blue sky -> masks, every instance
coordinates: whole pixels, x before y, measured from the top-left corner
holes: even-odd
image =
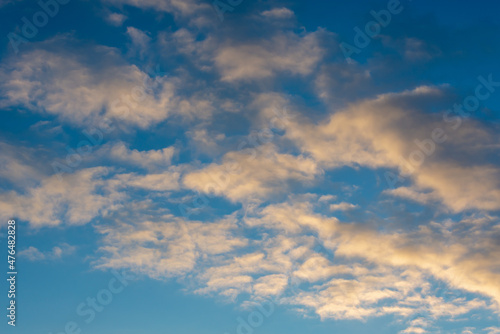
[[[72,0],[46,1],[0,0],[0,17],[3,41],[0,45],[0,220],[0,246],[7,252],[7,220],[17,221],[17,328],[1,323],[5,333],[179,334],[326,333],[500,333],[500,193],[499,126],[500,90],[498,2],[490,1],[318,1]],[[1,282],[2,305],[8,305],[6,280]]]

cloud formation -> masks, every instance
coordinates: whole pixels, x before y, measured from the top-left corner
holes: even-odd
[[[490,210],[500,210],[500,198],[499,169],[486,163],[465,164],[463,160],[443,156],[443,149],[457,150],[461,146],[463,137],[475,134],[478,143],[488,144],[498,141],[493,135],[474,122],[466,123],[457,133],[450,126],[457,123],[457,118],[437,119],[434,115],[425,113],[425,105],[445,94],[438,87],[420,87],[413,90],[381,95],[376,98],[355,103],[344,109],[334,113],[319,124],[314,124],[302,118],[290,120],[286,125],[285,137],[295,142],[300,150],[311,155],[320,167],[331,169],[347,166],[362,166],[374,169],[395,169],[405,178],[410,178],[415,183],[410,192],[401,190],[388,191],[388,193],[424,202],[434,199],[442,201],[445,206],[455,212],[471,209]],[[391,177],[387,176],[385,180],[389,186],[400,179],[395,173]]]
[[[37,49],[24,53],[19,57],[11,58],[0,70],[2,81],[0,88],[5,99],[0,103],[3,108],[21,108],[46,115],[54,115],[64,122],[84,127],[103,128],[111,132],[117,126],[147,128],[163,121],[174,114],[188,117],[199,116],[204,119],[213,109],[210,102],[200,97],[182,97],[177,94],[177,87],[180,81],[153,70],[142,70],[134,65],[127,64],[116,49],[103,46],[90,46],[90,52],[83,53],[71,46],[72,39],[61,37],[40,45]],[[135,46],[140,54],[146,46],[143,35],[132,28],[128,32],[133,33]]]
[[[60,246],[56,246],[51,249],[53,250],[43,252],[35,247],[31,246],[26,249],[19,251],[18,255],[31,261],[45,261],[45,260],[49,261],[58,260],[66,256],[71,255],[75,251],[76,247],[66,244],[61,244]]]
[[[336,32],[297,21],[304,16],[276,3],[249,3],[226,13],[227,21],[221,24],[211,2],[168,0],[103,0],[102,13],[114,39],[107,42],[105,34],[92,43],[68,34],[29,44],[18,57],[7,55],[0,66],[0,107],[12,126],[0,139],[0,219],[16,218],[36,233],[48,228],[73,232],[84,227],[96,233],[91,267],[101,269],[127,269],[156,280],[177,280],[190,293],[219,298],[243,307],[266,299],[304,316],[324,319],[365,321],[377,317],[389,317],[404,328],[399,333],[425,333],[439,330],[437,323],[496,316],[500,310],[500,232],[498,214],[500,207],[500,183],[498,123],[485,121],[494,111],[482,106],[475,115],[456,108],[455,100],[471,87],[438,82],[436,73],[424,71],[424,66],[448,56],[446,46],[407,30],[389,29],[371,43],[376,52],[365,51],[366,58],[350,64],[341,59]],[[92,128],[106,133],[85,157],[64,175],[55,175],[50,166],[65,159],[68,148]],[[41,246],[21,250],[20,255],[32,261],[56,260],[74,251],[73,245]],[[486,74],[478,91],[491,97],[499,84]],[[477,329],[467,322],[462,333],[500,333],[498,326]],[[197,206],[187,218],[182,209],[192,200]],[[439,78],[446,78],[445,66],[439,68]],[[467,53],[453,52],[454,61]],[[16,133],[24,125],[29,131]]]
[[[219,294],[234,301],[237,296],[247,295],[250,301],[272,296],[281,304],[295,305],[305,312],[312,311],[324,319],[363,319],[388,315],[395,315],[404,319],[424,313],[433,319],[446,318],[451,319],[480,310],[500,310],[500,291],[498,287],[499,249],[495,242],[499,232],[489,223],[479,228],[477,219],[461,222],[424,224],[414,232],[381,232],[357,223],[344,223],[335,218],[316,213],[310,203],[293,201],[264,207],[239,219],[237,213],[220,222],[200,223],[176,218],[167,213],[159,222],[144,221],[138,224],[123,223],[118,227],[101,229],[105,236],[103,250],[106,255],[98,265],[119,268],[125,267],[158,279],[176,277],[190,285],[197,294]],[[435,282],[447,283],[452,294],[440,292]],[[407,331],[431,326],[414,320]],[[465,297],[460,291],[467,291],[471,296]]]
[[[319,42],[320,31],[299,36],[295,34],[287,34],[277,35],[268,40],[262,40],[257,43],[226,46],[221,48],[215,57],[215,63],[220,72],[224,81],[253,80],[271,77],[281,72],[297,75],[306,75],[311,73],[322,57],[324,52]]]

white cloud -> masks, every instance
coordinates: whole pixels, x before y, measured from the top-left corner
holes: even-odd
[[[500,208],[500,169],[486,164],[474,163],[448,158],[440,153],[445,149],[460,151],[466,136],[474,135],[477,141],[485,143],[495,142],[494,136],[479,124],[471,120],[454,133],[450,128],[450,124],[441,119],[423,112],[426,104],[443,96],[443,92],[435,87],[419,87],[414,90],[381,95],[376,98],[352,104],[346,108],[334,113],[324,121],[316,125],[301,117],[291,119],[284,123],[286,131],[285,137],[293,141],[301,151],[310,154],[321,168],[332,169],[347,166],[365,166],[373,169],[386,168],[398,169],[401,174],[407,175],[415,184],[410,188],[401,188],[388,193],[416,200],[422,203],[441,201],[446,207],[455,212],[471,209],[496,210]],[[444,135],[448,136],[446,143],[436,143],[431,136],[435,129],[441,132],[440,139]],[[425,141],[426,149],[433,148],[428,154],[421,150],[422,144],[417,145],[416,140],[420,142]],[[416,153],[424,157],[421,162],[412,162]],[[396,180],[395,175],[389,181]]]
[[[196,149],[206,154],[210,154],[216,152],[221,151],[220,141],[221,142],[227,137],[222,133],[210,133],[205,129],[196,129],[188,133],[192,140]]]
[[[276,274],[272,275],[263,276],[256,280],[253,286],[254,293],[258,296],[272,296],[281,294],[285,289],[288,285],[288,277],[283,274]]]
[[[304,157],[278,153],[273,145],[268,144],[252,149],[245,149],[240,151],[230,152],[225,155],[221,164],[211,164],[200,170],[190,172],[185,175],[183,181],[185,186],[191,189],[202,192],[225,196],[232,201],[247,201],[265,198],[274,193],[287,189],[287,182],[291,180],[306,182],[313,180],[316,175],[320,173],[314,161]]]
[[[417,334],[427,333],[428,331],[420,327],[408,327],[408,328],[404,330],[399,332],[399,333],[404,334],[408,334],[412,333]]]
[[[337,199],[337,196],[333,195],[323,195],[317,200],[320,202],[326,202],[333,201]]]
[[[116,226],[103,227],[99,229],[104,236],[104,246],[100,248],[104,255],[101,259],[96,262],[97,266],[103,268],[130,268],[136,271],[159,279],[187,274],[195,269],[196,264],[200,261],[206,260],[210,257],[229,252],[246,245],[247,241],[232,235],[236,227],[233,218],[229,217],[212,223],[205,223],[194,221],[186,221],[166,213],[161,216],[156,216],[154,221],[147,220],[133,213],[137,220],[131,224],[123,221]]]
[[[383,269],[382,274],[387,270],[392,273],[395,268],[402,270],[418,269],[419,281],[427,274],[448,283],[454,289],[462,289],[489,297],[498,309],[500,302],[500,291],[496,282],[500,278],[496,270],[500,265],[498,258],[499,249],[493,245],[495,240],[489,234],[457,237],[443,241],[439,235],[433,235],[426,232],[412,233],[380,233],[356,224],[341,224],[337,219],[324,217],[312,213],[310,205],[303,203],[272,205],[263,209],[257,217],[246,219],[249,226],[264,226],[287,234],[299,235],[307,231],[315,231],[325,247],[335,252],[335,259],[345,258],[351,260],[362,259]],[[435,314],[441,316],[466,313],[470,308],[487,306],[482,302],[471,300],[462,305],[451,305],[447,308],[435,308],[433,303],[442,303],[429,296],[422,296],[412,300],[415,302],[428,304],[429,310]],[[326,277],[328,273],[334,273],[342,268],[335,268],[323,260],[319,273],[311,272],[312,277]],[[391,280],[387,278],[382,281],[408,293],[403,282],[392,285]],[[329,314],[333,311],[320,311],[320,302],[316,299],[317,311]],[[372,269],[366,273],[366,278],[373,276],[377,271]],[[366,312],[372,313],[376,310],[365,310],[356,314],[361,316]],[[384,291],[379,286],[374,291]],[[345,284],[358,284],[349,281]],[[405,282],[412,283],[408,277]],[[360,277],[365,275],[361,270]]]
[[[287,8],[283,7],[281,8],[274,8],[270,10],[264,11],[260,14],[263,16],[270,19],[288,19],[294,17],[294,12]]]
[[[76,247],[66,244],[60,244],[62,245],[53,247],[51,251],[42,252],[35,247],[31,246],[24,250],[18,252],[18,254],[21,258],[25,258],[30,261],[57,260],[63,257],[70,255],[75,251]]]
[[[353,204],[345,202],[340,202],[342,203],[332,204],[329,207],[330,211],[346,211],[354,209],[358,207],[358,205]]]
[[[455,224],[464,230],[454,231],[454,221],[436,222],[407,231],[379,231],[364,222],[341,223],[334,213],[359,208],[333,195],[289,194],[296,186],[316,185],[325,170],[365,167],[374,170],[405,172],[406,164],[402,159],[416,149],[414,140],[428,138],[433,128],[449,126],[426,110],[430,102],[442,99],[445,94],[441,88],[424,86],[399,93],[384,94],[340,108],[330,102],[341,96],[359,92],[372,73],[361,66],[352,69],[321,63],[326,53],[320,31],[312,33],[272,33],[265,39],[233,39],[181,28],[173,33],[159,33],[159,40],[173,49],[172,55],[189,57],[196,68],[205,74],[191,77],[187,68],[178,69],[179,78],[159,74],[154,88],[144,90],[144,99],[133,101],[133,94],[155,79],[141,69],[126,62],[117,49],[92,45],[83,51],[41,43],[39,50],[25,52],[17,59],[10,57],[0,69],[1,89],[5,97],[2,108],[24,108],[81,127],[95,126],[109,118],[117,125],[149,129],[175,115],[187,120],[199,118],[206,122],[218,110],[243,112],[255,124],[269,124],[276,109],[288,103],[282,94],[248,92],[254,102],[240,108],[235,101],[218,99],[219,86],[212,88],[201,78],[216,71],[225,82],[264,81],[284,74],[309,78],[332,113],[324,119],[318,114],[307,117],[294,112],[278,119],[276,143],[226,152],[220,143],[234,141],[220,130],[223,121],[212,128],[196,126],[185,129],[197,149],[217,158],[212,162],[171,167],[175,146],[141,151],[122,141],[103,145],[89,161],[96,164],[118,162],[119,168],[98,167],[79,170],[60,181],[54,176],[46,177],[34,167],[33,151],[17,152],[9,145],[0,144],[2,152],[0,176],[21,185],[27,174],[30,187],[0,195],[0,210],[5,217],[16,216],[36,227],[86,224],[100,217],[97,229],[102,234],[101,255],[93,264],[99,268],[126,268],[157,279],[177,278],[193,293],[221,295],[233,300],[239,297],[245,302],[269,297],[325,319],[362,319],[390,315],[405,319],[423,313],[430,317],[410,321],[403,333],[426,333],[434,319],[467,316],[472,310],[500,309],[498,226],[496,217],[472,215]],[[426,206],[440,203],[454,214],[466,210],[496,210],[500,208],[500,170],[479,160],[455,158],[453,154],[442,154],[445,149],[476,153],[466,142],[471,140],[481,148],[496,145],[487,130],[471,120],[433,154],[406,180],[411,184],[382,192],[387,195],[413,200]],[[211,221],[191,221],[177,217],[163,207],[188,197],[164,199],[184,189],[215,194],[244,205],[238,213]],[[209,3],[174,0],[104,0],[109,3],[173,13],[176,18],[200,23],[207,18],[198,15],[212,9]],[[144,59],[155,46],[149,34],[128,26],[132,55]],[[259,23],[291,24],[294,13],[285,7],[260,12]],[[20,253],[31,260],[56,259],[71,251],[59,246],[45,253],[32,246]],[[407,40],[404,56],[413,60],[426,59],[421,42]],[[113,24],[122,25],[126,16],[113,12],[107,19]],[[440,295],[435,280],[457,294],[450,297]],[[331,209],[324,215],[314,212],[317,201],[322,210]],[[339,188],[347,192],[358,187],[350,185]],[[287,194],[290,202],[275,204]],[[144,194],[147,200],[142,201],[133,195]],[[490,333],[500,333],[499,329],[491,326]]]
[[[293,276],[301,280],[311,282],[315,282],[322,281],[337,275],[353,274],[363,272],[368,272],[365,268],[358,266],[334,265],[326,258],[324,256],[317,254],[310,256],[305,262],[303,262],[297,270],[293,272]]]
[[[473,327],[468,327],[464,329],[463,328],[462,334],[474,334],[475,330],[475,328]]]
[[[324,52],[319,42],[320,31],[299,36],[294,34],[285,34],[277,35],[267,40],[259,40],[258,43],[244,43],[234,44],[230,46],[221,46],[218,51],[214,61],[222,76],[222,80],[232,82],[232,81],[261,79],[272,77],[278,73],[285,73],[297,75],[307,75],[311,73],[323,56]]]
[[[179,185],[180,173],[174,170],[175,171],[167,171],[162,173],[156,174],[139,175],[135,174],[121,174],[117,176],[117,179],[121,181],[126,186],[139,188],[158,191],[170,191],[179,189]]]
[[[175,147],[172,146],[156,150],[140,151],[136,149],[130,149],[122,142],[116,142],[118,143],[103,146],[96,154],[100,156],[100,158],[110,158],[116,161],[135,166],[139,166],[149,170],[160,170],[168,168],[172,164],[172,159],[175,153]]]
[[[59,38],[38,45],[37,50],[27,51],[18,57],[8,59],[0,69],[1,91],[5,98],[1,103],[1,107],[23,107],[35,112],[57,116],[62,121],[86,127],[103,127],[107,129],[116,125],[134,126],[145,128],[163,121],[173,114],[181,115],[186,118],[208,118],[214,109],[209,100],[196,94],[191,97],[181,97],[175,94],[183,83],[179,78],[167,78],[162,72],[151,75],[124,61],[116,49],[102,46],[91,46],[83,50],[76,50],[70,46],[62,48],[65,44],[70,44],[70,38]]]
[[[426,204],[433,200],[438,200],[438,198],[431,193],[426,193],[420,192],[414,187],[398,187],[400,188],[384,190],[384,193],[403,198],[409,199],[419,203]]]
[[[241,224],[234,215],[224,220],[204,223],[177,218],[166,212],[158,219],[127,217],[134,224],[122,222],[100,230],[105,236],[101,250],[106,254],[98,262],[99,267],[128,268],[158,279],[175,277],[186,283],[191,291],[201,294],[218,294],[234,301],[239,296],[243,296],[243,303],[273,297],[279,304],[296,305],[306,312],[313,312],[322,318],[355,319],[393,315],[402,319],[421,314],[428,315],[425,319],[419,318],[411,320],[404,334],[427,329],[435,319],[464,316],[475,310],[499,309],[500,296],[497,283],[500,253],[490,232],[451,233],[444,237],[439,230],[433,232],[423,227],[419,230],[410,232],[379,232],[359,223],[342,223],[334,217],[326,217],[314,212],[310,203],[292,202],[258,208],[253,212],[246,212]],[[446,285],[446,293],[433,283],[436,279]],[[455,227],[462,229],[470,224]],[[314,247],[319,243],[323,248]]]
[[[21,220],[27,221],[34,227],[65,225],[79,225],[87,223],[96,216],[116,207],[120,201],[124,199],[124,194],[118,192],[102,178],[109,173],[110,169],[102,167],[96,167],[82,170],[62,177],[61,179],[56,175],[43,179],[37,187],[30,188],[24,193],[4,193],[0,195],[0,206],[3,218],[17,217]]]
[[[115,26],[121,26],[126,19],[127,21],[127,16],[123,15],[125,14],[111,12],[106,16],[106,20],[111,24]]]

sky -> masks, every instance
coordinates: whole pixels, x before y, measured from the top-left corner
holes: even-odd
[[[0,248],[7,259],[8,220],[16,220],[16,327],[8,325],[9,284],[1,279],[2,333],[85,334],[130,334],[423,333],[500,334],[500,66],[500,29],[498,1],[362,0],[358,1],[192,0],[0,0],[0,208]],[[7,278],[8,264],[5,258],[0,269]]]

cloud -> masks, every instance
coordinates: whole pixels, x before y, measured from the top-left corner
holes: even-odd
[[[82,127],[103,129],[108,133],[117,128],[127,130],[131,128],[149,128],[170,118],[176,116],[185,121],[210,119],[216,108],[213,103],[218,101],[205,86],[192,85],[189,77],[168,77],[157,65],[154,69],[148,68],[143,70],[126,62],[117,49],[93,44],[86,47],[75,47],[75,40],[64,35],[45,42],[36,43],[36,48],[25,52],[19,57],[9,57],[0,68],[0,92],[3,97],[0,107],[12,109],[19,108],[50,116],[57,116],[58,121]],[[130,30],[138,44],[140,49],[144,46],[140,31]]]
[[[268,275],[258,278],[253,286],[254,293],[258,296],[271,296],[280,295],[285,289],[288,285],[288,280],[289,280],[287,276],[283,274],[277,274],[273,275]]]
[[[2,107],[22,107],[32,111],[59,117],[61,121],[87,127],[107,126],[114,121],[143,128],[165,120],[180,101],[176,101],[174,84],[160,75],[152,78],[134,65],[126,64],[115,49],[102,46],[92,46],[80,51],[67,47],[63,50],[59,45],[72,44],[68,39],[46,41],[47,47],[42,44],[35,50],[24,52],[21,56],[9,59],[0,69],[0,76],[2,80],[1,91],[5,99],[2,103]]]
[[[153,10],[161,12],[165,12],[173,14],[176,19],[180,20],[187,19],[190,24],[197,26],[205,26],[215,19],[215,14],[209,3],[201,3],[195,0],[102,0],[104,3],[117,6],[132,6],[146,10]],[[210,17],[214,17],[211,21]]]
[[[222,195],[233,201],[246,201],[265,198],[272,194],[283,191],[288,188],[288,182],[293,180],[305,182],[312,181],[320,172],[314,161],[302,156],[278,153],[273,145],[267,144],[253,149],[245,149],[240,151],[230,152],[225,155],[221,164],[212,163],[202,169],[190,172],[184,176],[183,183],[188,188],[209,194]]]
[[[474,332],[472,332],[476,329],[473,327],[469,327],[465,328],[462,332],[462,334],[474,334]]]
[[[237,212],[220,220],[202,223],[172,216],[169,212],[144,215],[134,207],[134,216],[128,217],[126,213],[113,219],[117,224],[99,229],[104,236],[101,252],[105,255],[95,263],[100,268],[128,268],[157,279],[177,278],[189,287],[189,291],[199,294],[219,295],[234,301],[240,296],[244,303],[272,297],[280,304],[296,306],[306,314],[312,312],[324,319],[359,319],[392,315],[404,319],[424,314],[427,323],[420,318],[410,319],[406,331],[426,330],[436,318],[454,319],[479,310],[499,310],[500,292],[498,288],[499,249],[495,242],[496,234],[490,234],[497,221],[472,233],[464,227],[477,226],[469,223],[435,224],[436,230],[424,225],[418,229],[407,232],[378,231],[362,223],[347,223],[314,212],[312,203],[291,201],[283,203],[264,206],[248,212],[239,220]],[[436,282],[442,282],[446,287],[444,291]]]
[[[188,134],[191,138],[195,148],[196,149],[205,154],[212,154],[216,152],[221,152],[223,148],[220,143],[226,138],[225,134],[221,133],[209,133],[207,129],[196,129],[189,132]]]
[[[424,329],[419,327],[408,327],[408,328],[404,330],[399,332],[399,333],[404,334],[402,333],[407,334],[413,333],[417,334],[426,333],[428,332]]]
[[[157,173],[118,173],[115,168],[101,166],[81,169],[69,174],[45,176],[36,186],[23,189],[18,192],[13,191],[0,194],[0,201],[1,217],[7,219],[14,217],[29,222],[31,226],[37,228],[64,225],[82,225],[88,223],[97,217],[104,217],[121,208],[132,200],[138,190],[148,190],[162,192],[172,192],[180,189],[180,180],[182,167],[172,166]]]
[[[301,32],[295,24],[295,12],[280,7],[241,16],[240,31],[229,24],[209,30],[194,29],[217,19],[210,3],[174,0],[103,0],[107,4],[120,7],[132,6],[152,11],[159,20],[171,12],[179,30],[146,32],[131,26],[125,28],[129,51],[91,44],[77,47],[82,42],[66,37],[30,44],[18,58],[8,57],[0,68],[1,108],[38,114],[32,130],[43,129],[47,120],[38,121],[39,114],[60,124],[88,128],[104,124],[126,130],[126,137],[101,145],[79,170],[64,176],[62,181],[39,166],[36,155],[45,148],[18,148],[13,144],[0,144],[0,178],[17,186],[0,194],[1,219],[17,217],[34,228],[72,226],[92,223],[101,238],[92,266],[99,268],[126,268],[158,280],[177,279],[191,293],[220,296],[245,305],[268,297],[305,315],[329,319],[365,319],[390,315],[407,323],[401,333],[428,333],[436,319],[458,320],[475,312],[498,312],[500,303],[499,277],[500,258],[498,217],[479,212],[500,210],[500,170],[489,157],[499,146],[498,135],[476,120],[462,118],[459,130],[451,130],[454,123],[444,120],[437,112],[451,97],[446,86],[425,86],[373,96],[386,88],[372,82],[384,72],[371,63],[348,65],[329,61],[339,50],[326,44],[325,31]],[[226,216],[201,221],[178,217],[170,208],[195,196],[192,191],[226,198],[234,204],[204,210],[210,213],[242,208]],[[385,39],[408,63],[424,62],[441,54],[419,38]],[[406,177],[392,189],[361,188],[343,177],[345,171]],[[380,203],[355,200],[375,198],[374,191],[415,218],[409,225],[385,212],[379,217],[364,218]],[[168,64],[172,74],[154,73],[129,62],[128,56],[141,63],[159,48],[162,64]],[[20,253],[30,260],[58,259],[72,250],[60,246],[44,252],[32,246]],[[290,86],[289,79],[301,80],[302,97],[270,91],[268,87]],[[436,144],[431,154],[425,153],[434,129],[444,130],[447,140]],[[433,214],[414,212],[402,199],[438,209]],[[164,129],[175,129],[175,146],[163,147]],[[111,12],[107,18],[109,23],[121,27],[128,17]],[[249,149],[254,133],[274,138]],[[411,155],[418,150],[426,160],[408,167]],[[144,138],[160,134],[152,149],[144,149]],[[345,192],[347,199],[331,188],[332,184]],[[463,214],[459,217],[442,219],[442,214]],[[354,217],[341,212],[360,208]],[[343,222],[337,215],[354,221]],[[172,166],[180,158],[183,164]],[[489,333],[500,332],[494,326]],[[391,229],[393,222],[401,229]]]
[[[388,274],[379,276],[377,273],[372,271],[371,275],[361,276],[357,276],[356,279],[348,279],[336,278],[329,280],[325,285],[317,286],[310,292],[301,292],[291,300],[292,303],[306,306],[314,309],[319,316],[324,319],[328,318],[341,319],[365,319],[370,317],[379,316],[386,314],[403,314],[408,311],[407,309],[387,306],[386,309],[377,305],[382,304],[388,300],[399,300],[407,298],[404,289],[397,287],[402,285],[405,281],[399,277]],[[402,277],[408,279],[404,273]],[[317,296],[313,297],[315,293]]]
[[[31,246],[24,250],[18,252],[18,254],[21,258],[25,258],[31,261],[43,261],[45,260],[49,261],[58,260],[66,256],[71,255],[75,251],[76,247],[69,245],[64,243],[59,246],[53,247],[51,251],[43,252],[35,247]]]
[[[325,217],[312,213],[310,205],[305,203],[268,205],[254,218],[246,219],[249,226],[263,226],[288,235],[299,235],[311,231],[315,231],[325,247],[333,251],[336,259],[344,259],[352,261],[363,258],[363,266],[369,263],[376,267],[356,275],[357,281],[337,279],[321,287],[320,291],[325,290],[324,295],[325,300],[331,297],[337,307],[346,307],[338,303],[340,296],[331,296],[331,290],[345,291],[341,284],[361,284],[363,278],[371,280],[377,273],[377,266],[383,275],[391,275],[396,270],[402,270],[412,274],[400,283],[391,282],[400,276],[382,278],[379,283],[392,285],[392,289],[400,290],[401,295],[396,300],[406,297],[411,299],[402,303],[409,307],[414,303],[424,303],[432,314],[441,316],[467,313],[471,308],[487,306],[482,302],[471,300],[462,305],[449,304],[449,309],[433,307],[442,302],[430,296],[414,296],[410,298],[408,293],[424,283],[423,279],[428,275],[445,282],[453,289],[463,289],[472,293],[478,293],[489,297],[497,309],[500,304],[500,290],[495,282],[499,279],[497,270],[500,265],[497,255],[500,250],[495,244],[494,237],[488,232],[471,236],[454,233],[452,239],[431,233],[425,229],[414,233],[381,233],[356,224],[344,224],[333,218]],[[301,276],[309,280],[313,277],[325,278],[330,274],[348,272],[345,268],[329,265],[327,261],[313,257],[309,261],[317,261],[320,267],[312,271],[307,263],[299,272]],[[333,309],[324,309],[320,300],[314,299],[315,310],[324,317],[331,313],[337,315]],[[364,307],[349,316],[361,317],[380,312],[380,309],[368,309]],[[385,298],[382,286],[370,287],[379,293]],[[356,290],[355,298],[362,298],[363,292]],[[299,298],[303,303],[308,298],[306,293]],[[366,298],[372,298],[370,293],[368,289]],[[345,310],[338,310],[340,318]],[[365,288],[357,285],[355,289]],[[388,291],[392,294],[394,290]]]
[[[421,317],[419,317],[409,322],[409,327],[404,330],[400,331],[399,333],[403,334],[404,333],[427,333],[428,331],[424,329],[432,324],[431,323],[428,319]]]
[[[134,27],[127,27],[127,34],[131,40],[132,44],[129,51],[129,54],[139,56],[140,59],[144,59],[145,55],[148,53],[150,46],[151,41],[151,37],[144,32]]]
[[[293,276],[301,280],[309,282],[318,282],[337,275],[353,274],[363,272],[367,272],[367,269],[359,266],[334,265],[325,257],[319,254],[314,254],[306,260],[293,272]]]
[[[14,145],[4,142],[0,142],[0,151],[3,153],[0,157],[0,178],[11,183],[15,187],[23,187],[35,185],[38,182],[44,177],[44,171],[40,168],[34,168],[35,162],[39,154],[36,149],[27,147],[20,145]]]
[[[354,209],[358,207],[359,206],[351,203],[341,202],[342,203],[335,204],[331,204],[329,207],[330,211],[345,211]]]
[[[127,16],[124,16],[126,15],[119,13],[111,12],[106,16],[106,20],[111,24],[115,26],[121,26],[126,19],[127,21]]]
[[[395,39],[389,36],[381,36],[382,43],[386,47],[396,49],[402,56],[406,60],[410,62],[417,62],[428,61],[433,59],[442,55],[442,51],[436,46],[432,45],[421,39],[414,37],[407,37],[399,39]]]
[[[427,193],[419,192],[416,187],[398,187],[400,188],[384,190],[384,193],[403,198],[409,199],[419,203],[425,204],[429,203],[433,200],[438,200],[438,198],[431,193]]]
[[[278,236],[276,237],[265,237],[261,240],[248,240],[248,246],[245,253],[228,254],[214,262],[207,268],[202,269],[197,279],[197,285],[201,286],[194,292],[204,294],[218,294],[234,300],[241,294],[250,294],[250,300],[257,300],[265,296],[278,297],[290,289],[290,276],[294,268],[294,263],[307,252],[312,243],[309,237],[293,239]]]
[[[288,19],[294,17],[294,12],[287,8],[283,7],[281,8],[274,8],[270,10],[264,11],[260,14],[263,16],[270,19]]]
[[[168,191],[179,190],[179,186],[180,172],[174,170],[172,171],[167,171],[162,173],[156,174],[139,175],[131,173],[132,174],[121,174],[117,176],[117,179],[121,181],[125,185],[129,187],[141,188],[144,189],[158,191]]]
[[[128,268],[155,278],[160,279],[188,274],[194,270],[198,262],[208,260],[210,256],[216,256],[246,245],[247,241],[232,235],[236,227],[233,217],[227,217],[211,223],[204,223],[197,221],[186,221],[167,213],[148,220],[139,217],[132,223],[123,220],[116,226],[100,227],[99,231],[104,235],[104,244],[100,249],[104,255],[96,263],[97,268]],[[136,217],[141,215],[132,214]]]
[[[331,195],[323,195],[317,200],[320,202],[324,202],[333,201],[337,199],[337,196]]]
[[[474,135],[478,145],[495,142],[495,137],[480,124],[471,120],[455,132],[448,119],[439,119],[434,115],[424,112],[431,101],[439,100],[445,93],[436,87],[419,87],[414,90],[380,95],[376,98],[354,103],[344,109],[331,114],[328,118],[318,124],[314,124],[302,117],[291,118],[285,125],[285,137],[293,141],[301,151],[311,155],[321,168],[332,169],[348,166],[362,166],[374,169],[397,169],[400,174],[414,182],[412,187],[386,192],[425,203],[432,199],[440,201],[449,209],[456,212],[472,209],[489,210],[498,210],[500,206],[500,170],[496,167],[475,159],[475,163],[450,157],[444,154],[444,149],[458,152],[461,147],[467,147],[463,140],[468,136]],[[387,186],[398,180],[395,175],[391,178],[386,175]],[[440,134],[440,142],[435,142],[432,134],[437,130]],[[480,155],[480,150],[475,150],[476,155]]]
[[[158,35],[159,44],[162,48],[162,52],[168,55],[181,55],[188,58],[190,62],[191,62],[204,71],[211,71],[213,65],[212,58],[214,53],[219,46],[220,41],[217,35],[209,34],[205,36],[199,36],[196,32],[186,28],[181,28],[172,33],[160,32]]]
[[[124,194],[119,193],[103,180],[104,176],[109,173],[110,169],[102,167],[96,167],[82,170],[66,175],[61,179],[56,175],[43,179],[37,187],[29,188],[24,194],[13,192],[0,194],[0,206],[3,217],[17,217],[21,220],[27,221],[34,227],[65,225],[79,225],[87,223],[95,217],[115,207],[124,198]]]
[[[175,147],[172,146],[156,150],[140,151],[136,149],[129,149],[124,142],[117,142],[117,143],[106,145],[99,149],[96,153],[100,158],[109,158],[115,161],[127,164],[133,166],[138,166],[148,170],[159,170],[164,169],[170,166],[172,162],[172,159],[175,153]]]
[[[320,31],[299,36],[292,33],[286,34],[279,34],[267,40],[259,40],[256,44],[251,42],[235,44],[220,47],[214,59],[216,66],[221,74],[223,81],[255,80],[272,77],[279,73],[284,73],[303,76],[311,73],[323,57],[324,51],[320,45],[319,40]]]

